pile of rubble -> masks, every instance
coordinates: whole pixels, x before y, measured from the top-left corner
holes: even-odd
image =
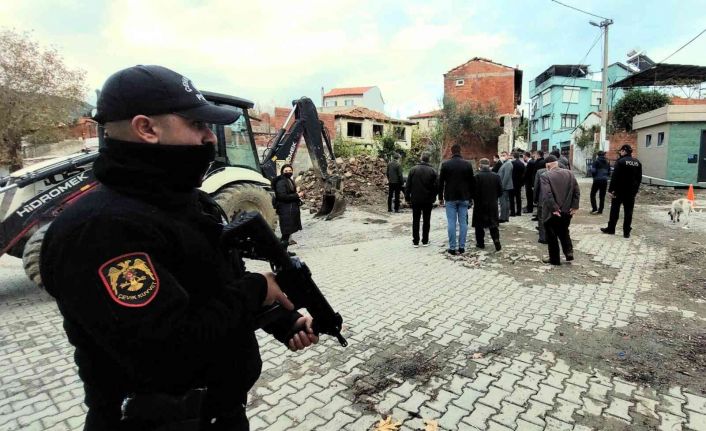
[[[384,159],[368,156],[359,156],[344,159],[339,157],[335,161],[335,165],[330,167],[329,171],[334,174],[338,174],[342,179],[342,191],[348,205],[365,206],[375,206],[382,207],[386,205],[387,194],[386,163]],[[314,210],[320,207],[323,194],[323,185],[311,168],[297,177],[296,182],[298,189],[304,192],[303,202],[304,206]]]

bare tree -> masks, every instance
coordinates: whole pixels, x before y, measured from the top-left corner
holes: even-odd
[[[52,128],[69,122],[72,114],[76,114],[82,104],[85,93],[85,72],[81,70],[72,70],[65,65],[61,56],[54,48],[42,48],[27,34],[5,29],[0,31],[0,164],[9,165],[11,172],[22,167],[21,143],[24,136],[34,133],[43,128]]]

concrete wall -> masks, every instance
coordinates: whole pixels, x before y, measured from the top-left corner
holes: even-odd
[[[637,133],[637,151],[640,155],[639,159],[643,166],[643,175],[649,176],[661,179],[668,179],[668,162],[670,126],[666,123],[638,130]],[[658,146],[658,133],[664,132],[664,143]],[[652,141],[649,147],[646,146],[646,136],[650,134]]]
[[[328,96],[324,98],[324,108],[323,106],[325,112],[334,112],[332,111],[348,108],[355,106],[365,106],[364,101],[364,95],[342,95],[340,96]],[[345,105],[345,100],[352,100],[353,105]],[[335,102],[336,106],[330,106]]]
[[[444,96],[453,98],[460,103],[464,102],[483,103],[481,104],[493,103],[497,106],[498,114],[514,114],[516,109],[514,85],[515,69],[508,67],[480,60],[474,60],[451,71],[444,75]],[[463,85],[456,85],[456,81],[461,79],[464,81]]]
[[[586,174],[586,159],[593,159],[594,153],[595,145],[588,146],[583,149],[575,145],[577,138],[584,132],[577,128],[571,135],[571,142],[572,154],[571,163],[572,169],[581,173]],[[587,130],[596,125],[600,126],[600,117],[594,114],[588,116],[581,125]]]
[[[417,123],[416,128],[422,132],[428,132],[434,129],[438,123],[439,119],[435,117],[431,117],[429,118],[424,118],[409,120]]]
[[[682,182],[688,184],[696,184],[698,172],[698,157],[702,130],[706,130],[706,122],[698,122],[694,123],[672,123],[670,129],[667,180]],[[688,157],[693,154],[697,154],[697,163],[687,163]]]
[[[380,89],[377,87],[371,87],[363,96],[363,106],[375,111],[384,112],[384,101],[382,97]]]
[[[412,125],[407,125],[384,123],[367,119],[356,119],[340,117],[335,120],[336,133],[345,139],[360,145],[372,146],[376,143],[374,138],[373,129],[373,125],[383,125],[383,134],[390,132],[393,127],[403,127],[405,130],[405,139],[397,142],[401,147],[407,149],[411,148],[411,143]],[[362,124],[361,129],[362,137],[356,137],[348,136],[348,124],[349,122]]]

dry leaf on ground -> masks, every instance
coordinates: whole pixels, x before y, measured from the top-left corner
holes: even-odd
[[[376,426],[375,431],[397,431],[401,425],[401,422],[393,420],[392,416],[388,416],[385,420],[381,419]]]
[[[426,426],[424,431],[439,431],[438,422],[435,420],[428,419],[424,419],[424,422]]]

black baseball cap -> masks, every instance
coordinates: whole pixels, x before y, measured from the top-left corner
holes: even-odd
[[[130,119],[137,115],[154,115],[174,113],[189,119],[216,124],[230,124],[236,121],[241,114],[236,110],[212,104],[196,89],[191,80],[165,67],[154,65],[138,65],[116,72],[107,79],[98,98],[96,114],[93,119],[102,125],[108,122]]]

